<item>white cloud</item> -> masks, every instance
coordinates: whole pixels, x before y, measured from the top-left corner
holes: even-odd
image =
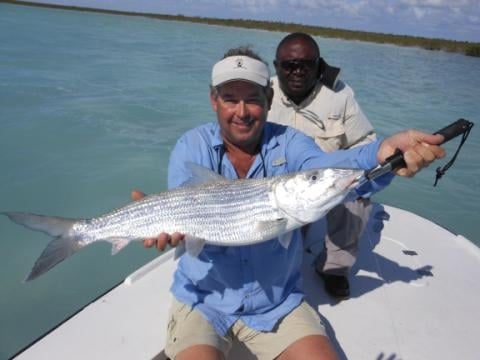
[[[310,15],[314,15],[313,11],[318,11],[318,15],[321,17],[327,14],[336,14],[346,16],[363,16],[363,13],[368,10],[372,2],[376,3],[381,2],[384,6],[384,0],[287,0],[285,6],[292,9],[297,13],[304,13]]]
[[[275,8],[278,6],[279,2],[278,0],[230,0],[226,1],[223,1],[228,5],[229,5],[237,7],[242,8],[242,7],[255,12],[259,11],[263,11],[273,8],[271,7]]]
[[[401,0],[400,2],[408,5],[422,7],[449,7],[460,6],[467,7],[472,5],[477,1],[467,0]]]
[[[469,21],[473,23],[479,24],[480,26],[480,16],[478,15],[472,15],[468,16]]]
[[[480,0],[182,0],[170,1],[148,0],[29,0],[35,1],[94,7],[106,7],[130,11],[154,12],[194,16],[282,21],[329,27],[378,32],[405,34],[430,37],[463,38],[472,41],[480,42]]]
[[[413,12],[416,18],[420,20],[425,16],[426,10],[423,9],[419,7],[414,6],[412,9]]]

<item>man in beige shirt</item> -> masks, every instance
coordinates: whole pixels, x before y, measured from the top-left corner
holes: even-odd
[[[337,79],[339,69],[328,67],[320,56],[319,46],[310,35],[303,33],[293,33],[286,36],[277,47],[275,65],[277,76],[272,78],[274,97],[268,117],[269,121],[291,126],[314,138],[318,146],[326,152],[345,149],[373,141],[376,137],[372,126],[355,100],[353,90],[345,83]],[[352,202],[339,205],[327,214],[327,231],[324,248],[315,261],[316,272],[324,278],[326,291],[333,296],[342,298],[350,295],[348,277],[349,271],[356,259],[359,238],[368,220],[371,207],[368,199],[359,199]],[[315,223],[309,227],[309,235],[318,236]]]

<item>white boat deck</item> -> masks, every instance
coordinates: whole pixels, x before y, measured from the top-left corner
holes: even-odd
[[[477,326],[480,322],[480,249],[462,236],[455,235],[441,227],[409,212],[384,206],[391,219],[384,222],[384,229],[378,233],[379,221],[371,221],[362,239],[362,246],[355,274],[351,276],[351,298],[337,303],[323,292],[323,283],[313,271],[312,262],[320,244],[311,244],[306,254],[303,268],[305,289],[308,301],[319,310],[326,323],[328,332],[342,359],[404,360],[441,359],[479,360]],[[132,274],[120,285],[87,307],[14,358],[20,360],[37,359],[165,359],[162,352],[166,334],[167,314],[171,299],[169,288],[175,266],[172,252],[168,252]],[[228,359],[247,359],[246,350],[238,345]],[[382,210],[380,204],[374,211]]]

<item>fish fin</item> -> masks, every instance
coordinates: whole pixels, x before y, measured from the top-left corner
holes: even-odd
[[[0,214],[7,216],[10,220],[16,223],[32,230],[39,231],[51,236],[57,237],[62,235],[67,232],[78,219],[70,219],[66,218],[40,215],[33,214],[20,212],[1,212]]]
[[[112,255],[115,255],[120,251],[126,246],[130,243],[131,240],[127,238],[123,238],[119,237],[117,238],[111,238],[105,239],[108,241],[112,243],[112,247],[111,252]]]
[[[207,168],[192,162],[186,162],[185,165],[187,169],[190,173],[190,178],[185,181],[181,186],[190,186],[216,182],[223,182],[228,181],[226,178]]]
[[[69,232],[75,222],[83,220],[70,219],[57,217],[51,217],[26,213],[14,212],[3,212],[2,214],[7,216],[14,222],[30,229],[40,231],[54,237],[54,239],[50,242],[36,261],[29,274],[24,281],[29,281],[34,279],[43,274],[71,255],[86,245],[81,238],[71,236]]]
[[[35,279],[49,270],[85,246],[73,238],[67,235],[65,236],[60,236],[55,238],[49,243],[35,263],[29,274],[24,281],[26,282]]]
[[[278,239],[281,245],[286,249],[289,247],[292,237],[292,231],[284,232],[287,226],[288,220],[285,218],[278,218],[278,219],[266,221],[259,221],[255,224],[256,230],[265,234],[269,234],[273,237],[279,234]]]
[[[205,240],[200,238],[195,237],[187,234],[185,237],[184,241],[185,245],[185,249],[188,254],[193,257],[198,257],[198,256],[203,249],[203,248],[205,244]]]
[[[180,243],[175,247],[174,256],[174,260],[176,260],[182,256],[186,251],[185,241],[180,241]]]
[[[272,220],[258,221],[255,223],[255,227],[256,231],[272,236],[272,238],[279,235],[280,234],[284,233],[288,222],[286,218],[277,218],[279,219]]]
[[[289,246],[292,239],[292,231],[289,231],[279,236],[278,239],[283,248],[288,249]]]

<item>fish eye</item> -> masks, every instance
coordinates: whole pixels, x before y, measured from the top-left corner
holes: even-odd
[[[311,181],[316,181],[317,180],[317,176],[316,175],[312,175],[310,178]]]

